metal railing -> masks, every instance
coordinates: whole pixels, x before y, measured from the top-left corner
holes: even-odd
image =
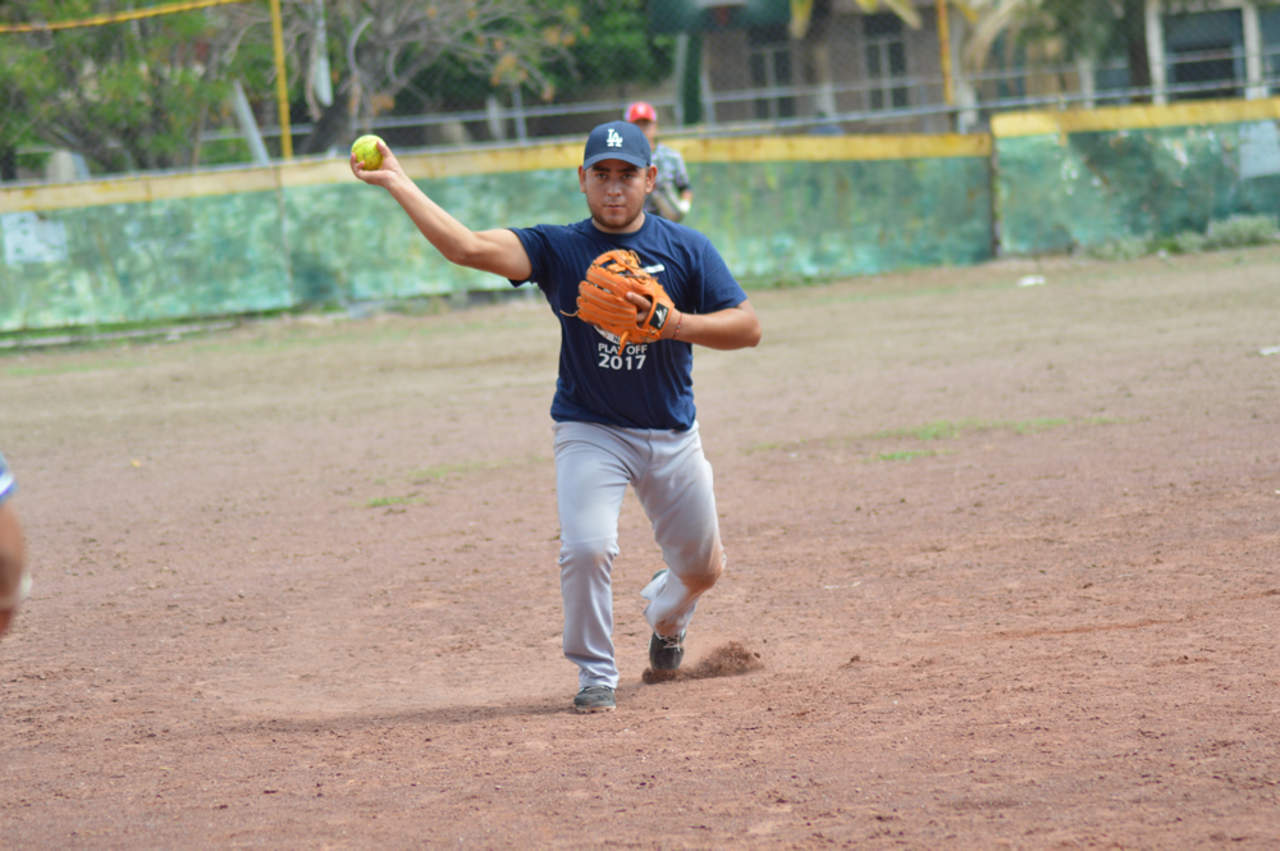
[[[663,136],[684,138],[779,133],[841,132],[845,133],[971,131],[982,130],[992,115],[1013,110],[1086,107],[1219,96],[1236,97],[1267,95],[1280,91],[1280,46],[1268,47],[1259,58],[1262,79],[1245,79],[1250,57],[1241,49],[1180,53],[1166,61],[1165,86],[1093,85],[1097,81],[1128,78],[1128,67],[1122,60],[1085,66],[1076,63],[1028,65],[969,74],[957,82],[973,95],[971,101],[953,104],[944,103],[945,80],[939,76],[908,76],[885,79],[703,91],[703,106],[709,120],[690,126],[663,125]],[[533,105],[523,103],[516,92],[506,104],[491,96],[485,107],[408,115],[386,115],[373,120],[372,131],[427,130],[453,124],[469,127],[468,142],[431,144],[408,147],[442,151],[581,139],[582,131],[598,121],[621,115],[622,101],[601,99]],[[715,120],[731,106],[790,100],[796,105],[794,114],[779,117]],[[873,91],[883,90],[886,84],[909,90],[909,106],[873,109],[866,106]],[[1181,71],[1201,66],[1208,70],[1230,68],[1232,73],[1199,80],[1177,81]],[[201,140],[226,142],[246,138],[241,128],[221,128],[204,133]],[[847,104],[829,114],[816,114],[813,104],[833,102]],[[674,111],[675,98],[649,98],[662,111]],[[305,137],[313,127],[298,122],[290,128],[295,138]],[[279,140],[280,126],[261,127],[261,136]],[[1028,92],[1039,84],[1051,83],[1058,89],[1051,92]],[[49,147],[24,148],[23,154],[50,154]],[[74,176],[87,180],[87,173]]]

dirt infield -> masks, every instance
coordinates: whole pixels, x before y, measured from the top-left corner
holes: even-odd
[[[1280,833],[1280,353],[1280,249],[1114,264],[1013,262],[752,294],[766,331],[761,347],[743,352],[698,351],[695,374],[705,446],[715,469],[730,570],[703,602],[689,639],[688,677],[644,685],[647,637],[638,592],[660,561],[636,501],[627,497],[614,590],[622,684],[616,713],[582,717],[569,711],[576,671],[561,656],[549,407],[558,341],[545,305],[533,299],[438,315],[276,320],[182,341],[0,356],[0,446],[16,470],[36,581],[32,600],[0,647],[0,845],[18,848],[242,847],[1029,848],[1277,847]]]

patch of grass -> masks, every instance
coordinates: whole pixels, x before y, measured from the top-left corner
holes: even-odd
[[[471,460],[453,463],[435,465],[428,467],[415,469],[408,472],[407,476],[413,484],[442,481],[452,476],[458,476],[513,467],[545,463],[548,459],[541,456],[531,456],[527,458],[507,458],[492,460]]]
[[[149,364],[140,360],[119,359],[119,360],[92,362],[41,364],[29,366],[25,365],[8,367],[3,370],[4,375],[16,378],[33,378],[112,370],[129,370],[143,368]]]
[[[956,439],[965,434],[1003,431],[1021,435],[1038,433],[1073,424],[1104,425],[1121,422],[1117,419],[1104,417],[1076,418],[1055,417],[1019,420],[992,421],[975,419],[935,421],[918,426],[885,430],[863,435],[822,437],[782,443],[772,442],[754,444],[744,449],[747,454],[777,451],[794,451],[813,446],[844,444],[875,440],[905,439],[925,442]],[[940,454],[936,452],[915,452],[916,455]],[[882,460],[897,460],[888,458],[882,456]],[[901,453],[885,453],[892,456]]]
[[[365,507],[370,508],[375,508],[402,505],[415,504],[419,504],[423,502],[422,497],[417,494],[410,494],[403,496],[395,496],[374,498],[366,501]]]
[[[1070,420],[1063,418],[1040,418],[1029,420],[998,423],[993,427],[997,429],[1007,429],[1019,434],[1033,434],[1068,425]]]
[[[986,421],[970,419],[958,421],[943,420],[929,423],[916,427],[883,431],[869,435],[873,439],[900,438],[905,437],[923,441],[954,439],[964,433],[985,432],[1005,430],[1021,434],[1035,433],[1069,424],[1070,420],[1063,418],[1039,418],[1030,420],[1016,421]]]
[[[1206,235],[1197,231],[1184,231],[1172,237],[1166,242],[1162,242],[1161,248],[1175,254],[1194,254],[1205,250],[1208,246],[1208,239]]]
[[[875,460],[888,462],[899,461],[910,461],[922,457],[933,457],[941,454],[935,450],[905,450],[903,451],[880,453],[875,456]]]
[[[1206,234],[1206,246],[1211,249],[1233,248],[1246,246],[1261,245],[1276,241],[1279,228],[1275,217],[1263,215],[1237,215],[1224,220],[1210,222]]]
[[[1225,219],[1211,221],[1204,232],[1189,230],[1165,237],[1143,236],[1122,236],[1085,248],[1087,254],[1098,259],[1110,261],[1132,260],[1158,252],[1184,255],[1228,249],[1271,244],[1280,240],[1280,224],[1273,215],[1236,215]]]
[[[795,444],[773,441],[754,444],[746,448],[746,454],[752,454],[757,452],[784,451],[793,446]]]
[[[442,481],[453,475],[461,475],[472,472],[493,469],[500,465],[493,462],[474,461],[458,463],[436,465],[429,467],[416,469],[409,472],[408,477],[413,483],[418,484],[433,481]]]
[[[1149,237],[1135,236],[1113,238],[1103,243],[1086,248],[1086,253],[1095,258],[1107,261],[1119,261],[1134,260],[1152,253],[1153,249],[1153,242]]]

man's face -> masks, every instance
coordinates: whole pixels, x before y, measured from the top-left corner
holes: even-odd
[[[585,195],[589,209],[597,227],[606,232],[626,233],[638,229],[642,222],[640,218],[647,194],[653,190],[656,177],[656,167],[641,168],[621,160],[608,159],[597,162],[587,169],[579,168],[580,188]]]
[[[633,122],[636,126],[640,128],[648,140],[650,144],[651,149],[655,147],[658,133],[658,125],[656,121],[644,119]]]

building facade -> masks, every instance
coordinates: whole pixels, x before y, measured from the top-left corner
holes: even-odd
[[[682,123],[805,132],[934,132],[981,129],[996,111],[1046,106],[1082,106],[1211,98],[1262,98],[1280,91],[1280,4],[1253,0],[1215,0],[1191,3],[1180,0],[1144,0],[1138,30],[1146,48],[1092,57],[1079,56],[1059,39],[1026,40],[1012,29],[996,39],[980,68],[965,59],[975,24],[955,6],[938,0],[918,0],[917,27],[886,11],[868,13],[854,0],[726,0],[661,0],[669,32],[680,26],[697,33],[700,43],[697,120]],[[689,95],[672,97],[678,119],[687,118]],[[1146,68],[1133,68],[1140,55],[1146,56]]]

